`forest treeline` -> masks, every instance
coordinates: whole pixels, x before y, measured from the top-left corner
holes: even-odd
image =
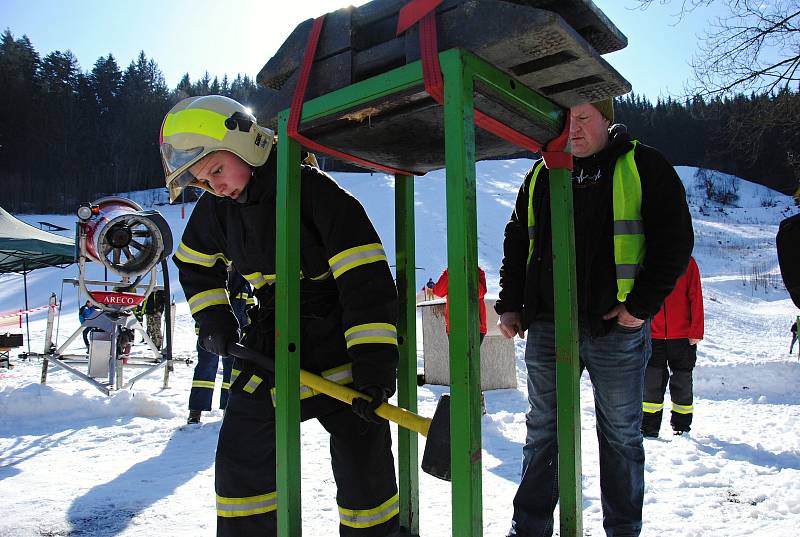
[[[97,59],[90,71],[83,71],[72,52],[53,51],[42,58],[26,36],[17,38],[7,29],[0,40],[0,173],[0,206],[13,213],[72,213],[79,203],[112,193],[164,187],[158,148],[158,132],[164,115],[176,101],[188,96],[210,94],[228,95],[258,112],[269,97],[269,91],[256,85],[251,77],[238,75],[233,79],[205,76],[193,82],[186,74],[175,88],[168,88],[156,61],[142,53],[123,70],[112,54]],[[616,122],[625,123],[634,137],[663,151],[673,164],[709,167],[756,181],[786,193],[794,192],[800,177],[800,97],[797,92],[785,91],[772,95],[742,95],[728,99],[678,101],[670,98],[653,103],[633,93],[616,100]]]

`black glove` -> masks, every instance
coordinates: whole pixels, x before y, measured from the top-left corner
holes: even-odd
[[[386,420],[375,414],[375,410],[383,403],[387,401],[388,395],[386,391],[383,387],[375,385],[369,385],[357,389],[362,393],[370,397],[371,401],[361,398],[355,398],[352,402],[352,409],[355,414],[365,421],[378,424]]]
[[[213,320],[206,322],[200,321],[198,338],[201,347],[210,352],[219,356],[228,356],[227,348],[231,344],[239,342],[239,335],[238,324],[231,313],[228,318],[220,316]]]

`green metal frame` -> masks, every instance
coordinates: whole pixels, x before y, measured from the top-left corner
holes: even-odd
[[[477,238],[473,94],[475,80],[490,87],[502,99],[560,131],[566,111],[465,50],[453,49],[438,54],[445,84],[444,108],[450,319],[451,425],[452,487],[452,534],[461,537],[482,536],[480,394],[480,372],[477,295],[471,291],[477,288]],[[300,145],[287,136],[288,109],[279,116],[276,282],[276,381],[278,453],[278,516],[280,537],[301,537],[299,414],[299,280],[299,173]],[[551,170],[556,311],[558,420],[560,453],[561,535],[581,535],[580,446],[577,325],[570,176],[568,170]],[[397,283],[400,302],[398,392],[398,405],[416,412],[416,335],[413,177],[397,175],[395,192]],[[304,103],[300,124],[348,110],[423,84],[422,65],[418,61]],[[400,523],[409,535],[419,535],[418,439],[415,433],[400,429],[398,436]]]

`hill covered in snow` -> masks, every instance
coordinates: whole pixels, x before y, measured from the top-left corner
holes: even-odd
[[[645,536],[688,537],[782,536],[795,534],[800,520],[800,368],[797,355],[788,355],[789,326],[797,313],[779,279],[774,243],[778,222],[795,211],[790,198],[742,179],[678,166],[691,208],[696,236],[695,253],[703,278],[707,334],[700,344],[695,379],[695,422],[690,436],[646,440]],[[60,371],[51,371],[47,386],[38,385],[40,364],[34,360],[0,373],[0,479],[6,492],[0,535],[29,536],[54,535],[96,536],[205,535],[214,534],[213,454],[222,413],[214,410],[200,427],[183,429],[192,369],[178,361],[168,390],[160,390],[160,378],[144,379],[131,389],[107,397]],[[522,341],[516,340],[519,389],[487,392],[488,414],[483,417],[483,515],[485,535],[505,535],[512,514],[511,503],[519,477],[527,402]],[[477,167],[478,249],[480,265],[486,270],[490,294],[496,293],[504,227],[530,160],[480,162]],[[314,421],[303,424],[303,498],[304,536],[334,535],[338,518],[325,431]],[[445,172],[437,171],[415,180],[417,288],[446,266]],[[379,232],[393,265],[394,251],[393,178],[385,175],[336,173],[336,180],[362,201]],[[591,387],[585,376],[581,385],[585,535],[602,535],[598,466]],[[51,291],[60,296],[63,307],[58,325],[59,342],[78,327],[77,308],[81,299],[71,285],[62,286],[62,278],[77,276],[76,268],[37,270],[28,276],[30,307],[44,305]],[[421,473],[421,534],[427,537],[450,536],[450,486]],[[170,263],[171,286],[177,307],[175,358],[180,360],[194,356],[194,328],[174,268]],[[177,244],[186,221],[179,206],[162,205],[163,191],[129,193],[137,203],[160,210],[170,224]],[[3,274],[0,278],[0,312],[23,308],[21,276]],[[426,386],[419,389],[419,412],[430,417],[444,388]],[[36,352],[44,340],[44,314],[31,315],[31,348]],[[74,229],[74,217],[60,215],[20,215],[21,219],[35,225],[40,219]],[[103,277],[98,266],[90,277]]]

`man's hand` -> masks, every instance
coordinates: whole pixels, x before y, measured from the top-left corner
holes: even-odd
[[[525,328],[523,328],[522,323],[521,314],[518,312],[506,312],[501,314],[498,320],[497,325],[502,335],[508,338],[513,338],[516,334],[521,338],[525,339]]]
[[[689,338],[688,340],[690,345],[697,345],[701,339]]]
[[[208,325],[200,325],[199,334],[199,343],[204,349],[219,356],[228,356],[227,348],[229,344],[238,343],[239,339],[238,325],[228,324],[211,323]]]
[[[606,321],[615,317],[618,324],[624,327],[631,328],[636,328],[640,326],[644,323],[644,320],[635,317],[629,313],[625,305],[626,304],[618,304],[602,317]]]
[[[358,391],[370,397],[371,401],[360,397],[352,400],[352,409],[355,414],[365,421],[378,424],[386,420],[375,414],[375,410],[383,403],[387,401],[387,395],[386,391],[383,387],[375,385],[370,385],[359,388]]]

